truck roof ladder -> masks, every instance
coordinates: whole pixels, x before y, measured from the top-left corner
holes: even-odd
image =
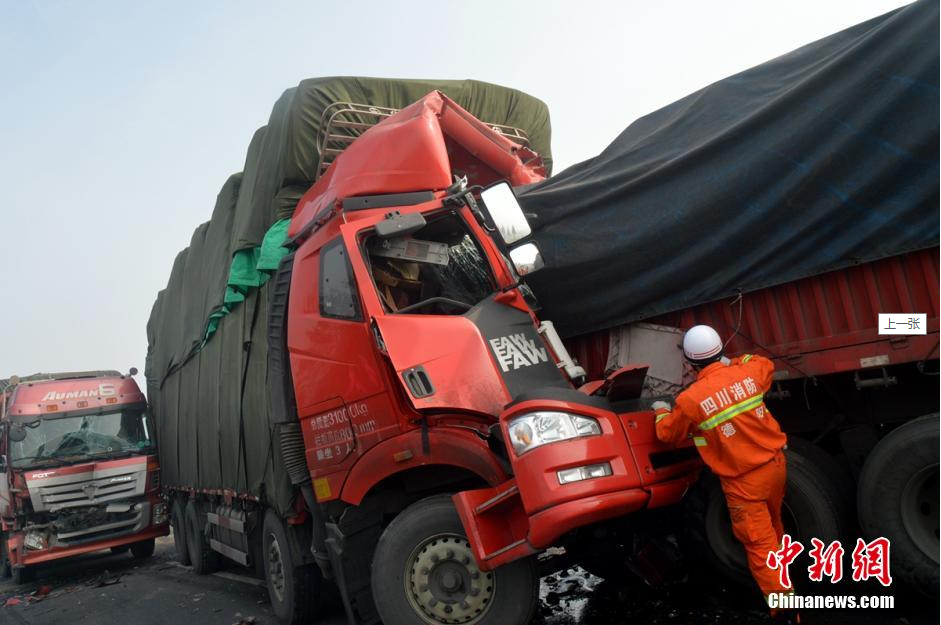
[[[318,142],[319,158],[316,174],[316,179],[321,176],[344,150],[349,145],[367,130],[387,118],[397,113],[401,109],[348,102],[334,102],[325,108],[321,118]],[[522,129],[510,126],[484,122],[495,132],[502,135],[515,142],[529,148],[530,144],[527,134]]]

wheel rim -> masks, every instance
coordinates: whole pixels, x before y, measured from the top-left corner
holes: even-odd
[[[284,567],[281,550],[277,539],[273,534],[269,534],[268,559],[268,577],[271,589],[273,593],[279,602],[283,601],[285,585]]]
[[[939,465],[932,465],[924,468],[913,475],[906,484],[903,490],[900,503],[902,523],[908,535],[919,550],[930,558],[933,562],[938,563],[939,537],[939,510],[935,495],[939,487]]]
[[[431,625],[444,624],[455,624],[470,625],[479,621],[488,611],[495,593],[495,578],[492,572],[481,571],[477,568],[469,543],[465,537],[455,534],[439,534],[420,543],[412,553],[406,563],[405,590],[410,604],[423,621]]]

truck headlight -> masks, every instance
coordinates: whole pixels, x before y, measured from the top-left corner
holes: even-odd
[[[167,503],[158,503],[153,506],[152,517],[152,521],[153,525],[161,525],[167,523],[168,519],[167,508]]]
[[[45,533],[37,531],[30,531],[25,534],[24,543],[27,549],[36,550],[41,550],[48,547],[48,538]]]
[[[601,427],[597,420],[593,418],[556,411],[539,411],[522,415],[511,420],[508,425],[509,438],[515,452],[519,456],[534,448],[550,443],[587,436],[601,435]]]

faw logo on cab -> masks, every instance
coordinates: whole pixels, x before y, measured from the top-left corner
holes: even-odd
[[[524,333],[518,333],[488,340],[503,372],[517,369],[548,361],[548,355],[544,347],[537,346],[534,340],[526,337]]]

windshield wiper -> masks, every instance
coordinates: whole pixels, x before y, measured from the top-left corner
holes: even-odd
[[[12,461],[16,467],[23,468],[30,466],[37,466],[51,462],[58,463],[61,459],[47,456],[28,456],[24,457],[13,459]]]

